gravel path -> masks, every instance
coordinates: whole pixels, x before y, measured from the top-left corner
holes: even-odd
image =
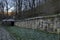
[[[0,27],[0,40],[13,40],[13,39],[10,35],[4,28]]]

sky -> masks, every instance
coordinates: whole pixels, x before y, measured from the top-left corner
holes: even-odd
[[[13,0],[7,0],[8,2],[8,8],[11,8],[7,11],[9,12],[12,12],[14,9],[15,4]],[[6,7],[5,5],[5,9],[6,11]]]
[[[15,4],[16,0],[7,0],[8,4],[8,8],[11,8],[7,11],[10,12],[15,11],[16,6],[15,8],[16,5]],[[28,5],[29,5],[27,1],[23,0],[21,1],[23,1],[22,4],[23,2],[22,9],[23,11],[25,9],[25,5]],[[6,4],[4,7],[4,11],[6,11],[7,7],[6,9]],[[44,0],[40,0],[42,4],[43,2],[44,4]],[[36,0],[35,3],[38,3],[40,1],[38,0],[39,1]],[[29,6],[27,6],[28,8],[29,10]],[[4,1],[2,0],[0,0],[0,1]],[[29,1],[31,2],[32,0]],[[25,4],[25,3],[26,3],[27,4]]]
[[[12,0],[7,0],[8,4],[8,8],[9,8],[8,12],[11,12],[15,10],[15,6],[14,8],[15,4],[16,3]],[[0,2],[3,2],[4,4],[3,3],[4,7],[4,11],[8,11],[6,10],[7,8],[6,7],[5,0],[0,0]],[[1,9],[1,8],[0,7],[0,9]]]

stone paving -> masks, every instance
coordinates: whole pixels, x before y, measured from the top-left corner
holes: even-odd
[[[14,40],[11,36],[4,28],[0,27],[0,40]]]

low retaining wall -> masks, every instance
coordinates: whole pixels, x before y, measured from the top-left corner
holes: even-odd
[[[47,19],[31,19],[22,21],[22,19],[20,22],[16,22],[15,25],[21,27],[27,28],[38,29],[47,31],[52,32],[59,32],[57,31],[59,27],[60,29],[60,23],[59,18],[51,18],[53,19],[49,18]]]

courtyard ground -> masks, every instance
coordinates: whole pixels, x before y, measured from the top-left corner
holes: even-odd
[[[11,27],[5,27],[5,29],[9,31],[11,35],[12,34],[16,39],[17,40],[60,40],[60,35],[53,33],[55,34],[51,33],[50,33],[38,30],[32,29],[21,28],[16,26],[15,28],[15,26],[13,27],[9,26]]]
[[[11,34],[2,27],[0,27],[0,40],[14,40],[14,38],[10,35]]]

